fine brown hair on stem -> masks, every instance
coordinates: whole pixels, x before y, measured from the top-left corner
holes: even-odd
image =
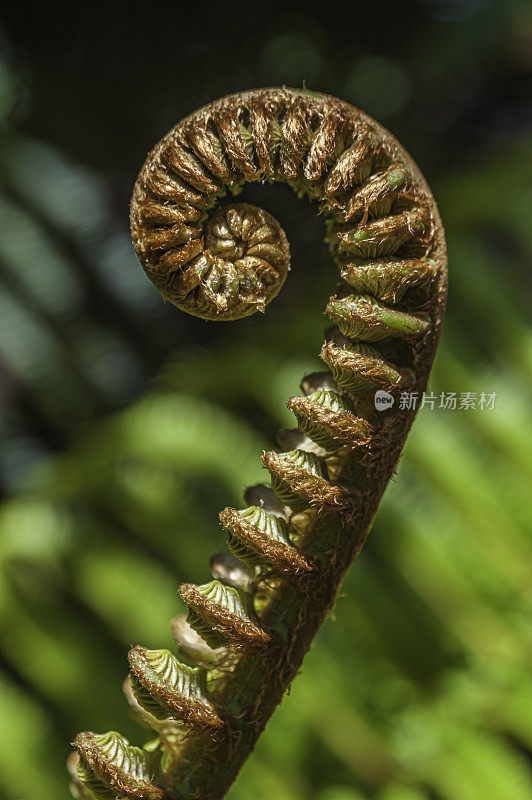
[[[304,377],[301,395],[287,401],[299,429],[280,432],[283,452],[263,452],[262,459],[272,484],[246,490],[247,508],[222,510],[220,517],[231,552],[211,558],[212,582],[199,586],[184,584],[179,591],[189,613],[171,623],[179,654],[135,646],[131,651],[127,699],[137,716],[157,733],[146,748],[133,747],[120,734],[81,733],[76,737],[77,759],[68,763],[81,798],[159,800],[219,800],[224,797],[268,720],[297,673],[315,635],[333,607],[340,583],[364,542],[384,490],[395,468],[416,411],[398,404],[399,391],[424,392],[440,335],[446,297],[446,251],[442,226],[433,197],[418,168],[392,135],[361,111],[336,98],[303,90],[273,88],[239,93],[213,102],[179,122],[151,151],[136,181],[131,206],[131,230],[135,249],[146,274],[166,299],[182,310],[210,321],[234,320],[265,309],[280,290],[290,267],[289,243],[279,223],[263,209],[231,200],[247,182],[282,181],[317,203],[343,284],[334,288],[325,312],[332,322],[320,354],[329,371]],[[384,412],[374,408],[375,391],[387,391],[394,402]]]

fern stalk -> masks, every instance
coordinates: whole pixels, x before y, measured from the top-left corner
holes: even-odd
[[[246,203],[218,202],[228,191],[235,195],[247,181],[283,181],[318,203],[325,217],[330,247],[344,280],[325,310],[335,326],[327,331],[321,356],[330,371],[307,376],[302,382],[303,396],[289,399],[299,428],[279,434],[284,452],[264,452],[261,458],[271,477],[271,486],[251,487],[246,494],[247,509],[225,509],[220,516],[233,557],[219,556],[212,561],[214,581],[200,587],[185,583],[179,591],[188,608],[187,620],[176,620],[173,629],[182,662],[168,651],[149,651],[137,645],[130,653],[131,675],[125,691],[138,718],[157,732],[157,740],[139,750],[117,734],[79,733],[75,742],[79,755],[74,781],[80,796],[177,800],[222,799],[297,672],[321,624],[333,608],[339,585],[365,541],[382,494],[395,468],[416,411],[398,409],[399,392],[424,392],[438,343],[446,296],[446,254],[442,227],[433,198],[418,168],[391,135],[359,110],[335,98],[304,91],[269,89],[241,93],[214,102],[183,120],[152,150],[138,177],[132,200],[131,222],[134,245],[144,269],[163,296],[183,310],[208,320],[233,320],[264,309],[280,289],[290,266],[289,246],[283,230],[271,215]],[[395,401],[386,411],[374,410],[373,395],[380,389]]]

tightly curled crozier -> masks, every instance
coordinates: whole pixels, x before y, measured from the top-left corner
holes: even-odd
[[[186,584],[179,590],[189,612],[172,625],[179,658],[167,650],[151,651],[137,645],[130,653],[131,672],[126,694],[135,715],[158,735],[146,748],[133,747],[118,734],[79,733],[75,743],[80,757],[72,770],[74,789],[82,797],[217,799],[224,796],[264,726],[298,670],[311,641],[333,605],[342,577],[364,542],[382,494],[395,466],[416,411],[398,408],[400,391],[424,391],[439,338],[446,297],[446,251],[441,223],[431,193],[413,161],[389,133],[363,113],[338,99],[305,91],[265,89],[228,96],[192,114],[170,131],[148,156],[135,185],[131,208],[131,227],[136,252],[151,282],[178,308],[208,320],[233,320],[264,309],[281,288],[290,265],[288,240],[276,219],[257,207],[225,200],[228,191],[235,196],[246,182],[281,181],[317,202],[342,282],[325,309],[332,323],[320,354],[329,370],[302,379],[303,395],[288,400],[299,428],[279,433],[283,452],[264,452],[262,459],[272,483],[248,488],[245,509],[225,509],[220,516],[232,555],[220,554],[210,561],[214,580],[202,586]],[[395,401],[385,413],[374,409],[374,391],[386,390]]]

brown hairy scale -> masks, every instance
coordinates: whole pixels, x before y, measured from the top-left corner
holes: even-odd
[[[186,603],[188,607],[193,609],[212,624],[212,628],[241,646],[252,648],[262,647],[271,640],[271,636],[267,631],[260,628],[250,620],[234,615],[220,605],[210,601],[203,596],[193,584],[182,584],[179,590],[179,594]]]
[[[234,509],[226,508],[220,512],[219,518],[223,526],[233,534],[237,534],[239,539],[271,563],[276,571],[291,574],[302,574],[310,572],[313,568],[308,559],[301,555],[295,547],[271,539],[246,520]]]
[[[408,290],[414,288],[427,295],[434,276],[434,271],[430,262],[424,262],[419,259],[405,259],[401,261],[391,259],[387,261],[375,261],[369,264],[362,263],[349,263],[341,271],[342,278],[352,285],[356,285],[360,289],[379,298],[384,301],[394,303],[400,301]],[[390,272],[395,273],[393,280],[389,279]]]
[[[339,485],[333,485],[326,479],[312,474],[294,464],[288,459],[273,451],[262,453],[261,459],[263,463],[271,473],[275,473],[279,479],[288,485],[294,493],[308,499],[310,504],[326,508],[347,508],[354,502],[351,492],[346,488]]]
[[[193,696],[185,695],[177,695],[174,690],[167,689],[162,681],[147,676],[146,671],[142,669],[142,665],[150,665],[145,656],[146,649],[140,646],[135,646],[130,652],[128,657],[132,674],[152,696],[154,700],[159,702],[162,706],[168,710],[168,718],[173,718],[205,729],[222,727],[223,723],[219,716],[214,709],[205,699],[199,700]]]
[[[366,354],[353,352],[344,347],[340,347],[332,341],[326,341],[322,346],[320,357],[325,363],[334,368],[339,368],[349,373],[355,374],[360,378],[365,379],[377,388],[392,392],[399,387],[403,388],[407,386],[412,377],[403,370],[399,370],[391,364],[385,361]],[[395,380],[389,380],[392,375]]]
[[[344,574],[363,546],[383,492],[394,471],[416,411],[399,409],[397,401],[385,414],[374,410],[374,389],[424,391],[438,343],[445,305],[447,280],[445,240],[439,214],[427,184],[411,158],[389,132],[357,108],[337,98],[299,90],[272,88],[239,93],[213,102],[179,122],[150,152],[135,185],[131,206],[131,228],[134,247],[145,272],[164,297],[184,311],[214,321],[236,319],[264,309],[280,289],[290,266],[289,245],[280,225],[263,210],[230,199],[248,182],[275,181],[287,183],[300,195],[317,201],[333,257],[348,284],[335,288],[326,313],[343,329],[328,332],[320,355],[336,377],[313,375],[303,384],[337,393],[330,406],[303,397],[289,400],[302,432],[283,432],[280,440],[293,442],[293,453],[268,452],[261,455],[281,502],[274,505],[266,487],[253,503],[285,519],[298,548],[285,544],[254,526],[232,509],[222,511],[221,522],[240,545],[266,557],[266,565],[244,573],[241,589],[251,610],[249,619],[233,611],[208,588],[185,584],[179,591],[188,607],[190,624],[217,648],[212,667],[201,648],[185,646],[179,653],[205,668],[205,708],[215,708],[223,724],[214,731],[194,721],[193,704],[181,710],[182,737],[160,735],[159,756],[148,783],[127,775],[124,766],[132,750],[124,739],[116,759],[107,759],[92,745],[94,734],[80,734],[75,741],[84,759],[77,783],[90,786],[90,770],[123,800],[219,800],[224,797],[264,727],[298,671],[316,633],[332,609]],[[155,699],[164,694],[164,685],[150,686],[141,661],[134,666],[139,680]],[[239,570],[225,571],[221,561],[214,576],[228,587]],[[223,634],[225,646],[219,648],[215,634]],[[318,443],[324,432],[328,453]]]
[[[88,732],[83,734],[78,734],[74,742],[79,751],[82,758],[93,770],[97,777],[104,782],[108,782],[110,787],[115,790],[117,798],[124,795],[140,800],[160,800],[167,796],[163,789],[146,780],[139,779],[137,775],[132,776],[130,771],[126,768],[117,766],[115,762],[109,763],[102,751],[94,744],[95,734]]]
[[[335,438],[340,446],[359,444],[367,442],[372,431],[372,426],[368,421],[347,411],[333,411],[318,404],[307,398],[295,396],[289,399],[287,406],[298,416],[304,417],[329,431],[331,435]]]

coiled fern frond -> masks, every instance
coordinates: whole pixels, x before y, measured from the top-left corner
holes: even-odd
[[[75,742],[79,755],[76,776],[79,792],[101,798],[222,799],[297,671],[317,631],[333,606],[341,579],[364,543],[381,496],[394,470],[416,410],[398,408],[400,391],[422,392],[426,386],[439,337],[446,296],[446,252],[441,223],[430,191],[412,160],[391,135],[363,113],[338,99],[305,91],[270,89],[237,94],[212,103],[183,120],[154,148],[141,171],[132,197],[131,220],[134,245],[145,271],[162,294],[180,309],[208,320],[233,320],[264,309],[280,289],[290,266],[289,246],[282,228],[270,214],[244,203],[219,204],[228,191],[235,195],[247,181],[282,181],[317,202],[326,222],[327,238],[344,282],[328,302],[326,313],[334,325],[328,332],[320,355],[329,370],[304,377],[301,396],[288,400],[299,428],[280,432],[281,452],[263,452],[262,459],[272,483],[247,489],[245,509],[224,508],[220,516],[232,554],[212,559],[213,581],[201,586],[186,584],[179,589],[189,615],[173,624],[180,659],[167,650],[153,651],[137,645],[129,653],[131,672],[125,695],[142,722],[156,731],[157,739],[139,750],[117,734],[78,733]],[[374,396],[380,389],[389,403],[385,412],[375,409]]]

